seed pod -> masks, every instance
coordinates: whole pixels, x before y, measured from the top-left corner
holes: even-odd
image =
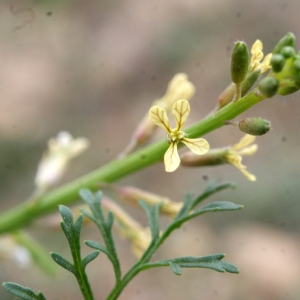
[[[243,42],[237,42],[234,48],[232,53],[231,66],[231,73],[232,81],[236,84],[241,84],[245,79],[248,71],[249,59],[249,55],[247,45]]]
[[[290,46],[294,48],[295,44],[295,37],[293,33],[290,32],[284,36],[277,44],[274,48],[272,53],[275,54],[280,54],[282,49],[286,46]]]
[[[272,77],[266,77],[261,80],[258,86],[259,91],[265,96],[269,98],[273,97],[277,92],[279,85],[279,84],[278,80]]]
[[[252,118],[247,118],[241,121],[240,121],[238,126],[240,130],[248,134],[256,136],[262,135],[266,133],[271,129],[271,125],[270,121],[267,120],[259,117],[254,117]]]
[[[272,67],[272,70],[276,73],[280,72],[283,68],[285,63],[285,57],[283,55],[277,54],[273,54],[270,63]]]

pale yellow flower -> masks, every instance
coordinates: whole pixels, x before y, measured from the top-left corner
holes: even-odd
[[[160,208],[160,212],[165,215],[171,218],[175,217],[182,207],[183,203],[174,202],[165,197],[148,192],[134,187],[128,186],[125,186],[116,188],[115,189],[118,194],[119,198],[124,202],[135,206],[139,206],[138,201],[142,200],[149,205],[161,204]]]
[[[242,159],[242,156],[252,155],[256,153],[258,146],[257,144],[253,144],[256,138],[255,136],[250,135],[246,134],[238,143],[234,145],[226,152],[225,156],[225,160],[229,163],[231,164],[239,170],[251,181],[256,181],[256,176],[252,174],[251,174],[246,170],[246,166],[241,163]]]
[[[267,71],[269,69],[271,69],[270,62],[270,61],[272,57],[272,53],[269,54],[265,56],[264,60],[261,62],[264,56],[263,51],[263,45],[261,41],[260,40],[256,40],[253,45],[251,49],[251,58],[249,66],[251,71],[255,71],[259,69],[261,70],[261,73],[263,73]]]
[[[195,139],[191,139],[187,138],[187,134],[182,130],[182,126],[183,126],[190,112],[190,106],[187,100],[179,100],[172,106],[172,113],[176,122],[176,127],[172,129],[168,118],[166,110],[158,106],[153,106],[150,110],[150,116],[153,122],[157,125],[161,127],[166,130],[167,134],[167,140],[170,146],[164,156],[165,168],[166,172],[171,172],[175,171],[178,167],[180,163],[180,159],[178,154],[177,147],[178,143],[183,142],[194,154],[202,155],[206,153],[209,149],[209,144],[205,139],[201,138]]]
[[[184,73],[178,73],[173,77],[168,86],[166,93],[161,99],[157,100],[152,104],[164,108],[168,113],[172,108],[173,104],[177,101],[181,99],[185,99],[188,100],[194,96],[195,92],[195,88],[193,84],[188,80],[188,76]]]
[[[50,186],[56,183],[62,176],[66,169],[68,162],[75,157],[79,155],[86,150],[89,145],[88,139],[84,138],[79,138],[75,139],[67,132],[62,131],[58,133],[56,139],[50,139],[48,143],[48,149],[43,155],[42,159],[39,164],[37,173],[35,178],[35,182],[37,187],[41,187]]]
[[[195,88],[193,84],[188,80],[187,74],[183,73],[177,73],[172,79],[169,83],[167,90],[164,96],[154,101],[153,105],[162,107],[169,113],[173,105],[176,101],[180,99],[184,99],[188,100],[193,97],[195,92]],[[128,145],[124,150],[119,156],[119,159],[127,155],[133,151],[137,146],[142,144],[149,140],[154,134],[157,127],[153,123],[151,119],[148,114],[146,114],[135,130]]]

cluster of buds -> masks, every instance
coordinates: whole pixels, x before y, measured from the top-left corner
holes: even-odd
[[[256,40],[251,48],[251,56],[249,60],[248,48],[245,43],[240,41],[236,43],[232,53],[231,62],[231,72],[232,82],[220,95],[218,99],[218,104],[215,110],[216,111],[229,104],[232,100],[237,101],[240,97],[245,95],[250,89],[256,81],[260,74],[267,72],[270,68],[270,61],[273,53],[270,53],[264,57],[263,49],[263,45],[260,40]]]
[[[295,37],[292,33],[288,33],[285,37],[283,37],[275,47],[273,53],[272,58],[270,63],[272,68],[272,72],[270,72],[269,76],[261,80],[258,87],[260,93],[269,98],[277,94],[284,96],[295,92],[299,90],[300,86],[300,55],[295,53]]]

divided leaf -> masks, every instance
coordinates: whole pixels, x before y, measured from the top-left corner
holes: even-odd
[[[30,288],[24,287],[18,284],[11,282],[4,282],[3,285],[4,289],[11,294],[16,296],[22,299],[27,300],[47,300],[41,292],[38,292],[38,294],[35,294]]]
[[[212,254],[214,255],[210,255],[201,257],[185,256],[187,257],[176,258],[168,261],[172,270],[175,275],[181,275],[181,268],[208,268],[220,272],[239,273],[239,271],[233,264],[226,262],[220,261],[226,256],[223,254]]]
[[[68,271],[69,271],[74,274],[76,273],[76,269],[73,264],[66,259],[58,253],[52,252],[50,254],[54,261],[59,265]]]
[[[152,241],[155,241],[159,236],[159,230],[160,232],[159,223],[159,211],[161,204],[151,205],[147,205],[146,202],[142,201],[139,201],[140,206],[143,208],[146,213],[148,221],[149,226],[151,231]]]

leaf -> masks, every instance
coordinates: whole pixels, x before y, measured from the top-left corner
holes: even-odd
[[[80,189],[79,193],[83,200],[88,204],[91,211],[92,211],[93,217],[88,211],[82,210],[84,214],[85,214],[93,220],[99,229],[101,233],[104,240],[105,246],[106,248],[99,244],[97,245],[96,242],[87,242],[88,245],[96,246],[95,245],[99,246],[101,247],[96,249],[106,253],[113,265],[117,282],[121,281],[121,273],[120,266],[112,234],[112,227],[114,219],[113,213],[109,212],[106,220],[101,206],[102,192],[100,191],[96,192],[94,196],[90,190],[86,189]]]
[[[209,203],[201,207],[200,209],[195,211],[195,213],[201,212],[218,211],[228,211],[239,210],[243,208],[243,205],[239,205],[231,202],[223,201],[221,202],[215,202]]]
[[[90,240],[86,240],[85,243],[88,246],[94,249],[96,249],[106,254],[106,255],[110,255],[109,254],[106,248],[104,247],[106,246],[104,246],[99,243],[95,241]]]
[[[79,194],[84,201],[89,205],[93,205],[95,201],[93,193],[88,189],[81,189],[79,192]]]
[[[72,225],[73,223],[73,216],[71,210],[67,207],[63,205],[59,205],[59,209],[61,216],[62,214],[63,221],[68,227]]]
[[[183,201],[183,205],[179,212],[178,213],[173,220],[175,221],[187,215],[191,209],[193,202],[192,193],[189,193],[185,195]]]
[[[211,195],[224,189],[229,188],[234,188],[237,186],[233,183],[225,183],[217,184],[216,181],[213,180],[209,182],[206,187],[202,194],[195,198],[193,205],[191,206],[191,210],[192,209],[201,202],[207,198]]]
[[[169,119],[165,110],[161,107],[157,106],[152,106],[149,112],[149,113],[151,120],[152,118],[153,123],[159,126],[169,133],[171,129],[169,121]]]
[[[38,292],[38,294],[35,294],[30,288],[24,287],[15,283],[11,282],[5,282],[7,283],[3,283],[3,286],[9,293],[18,297],[25,300],[47,300],[41,292]]]
[[[95,222],[95,218],[93,216],[90,212],[83,208],[81,210],[82,213],[94,222]]]
[[[176,170],[179,167],[180,163],[180,158],[177,149],[177,143],[172,141],[169,147],[164,156],[165,170],[167,172],[172,172]]]
[[[110,211],[109,210],[107,217],[107,221],[105,223],[106,226],[109,231],[111,231],[114,219],[114,216],[112,212]]]
[[[180,100],[176,101],[172,108],[172,113],[176,122],[176,126],[177,130],[181,130],[181,129],[185,122],[190,112],[190,106],[188,101],[186,100]]]
[[[74,274],[76,273],[76,270],[74,265],[62,256],[60,254],[53,252],[50,253],[50,254],[53,260],[59,265],[64,268],[68,271]]]
[[[99,255],[100,251],[94,251],[90,253],[81,260],[81,265],[84,270],[86,266],[86,265],[96,258]]]
[[[175,271],[180,269],[179,268],[174,266],[178,265],[179,267],[184,268],[207,268],[215,270],[219,272],[239,273],[239,271],[234,265],[227,262],[220,261],[226,256],[223,254],[214,254],[212,255],[211,255],[200,257],[187,256],[170,260],[169,259],[169,263],[173,272],[177,275],[179,275],[174,272],[174,267]],[[173,264],[172,266],[170,265]]]
[[[175,275],[181,275],[182,273],[182,269],[179,264],[177,264],[171,261],[170,264],[171,269]]]
[[[160,231],[159,224],[159,211],[161,204],[152,205],[148,205],[142,200],[140,200],[139,203],[146,213],[148,221],[149,226],[151,231],[152,241],[155,241],[159,236],[159,229]]]
[[[83,222],[83,216],[84,215],[80,214],[77,219],[74,223],[72,227],[75,232],[79,234],[80,234],[82,228]]]

